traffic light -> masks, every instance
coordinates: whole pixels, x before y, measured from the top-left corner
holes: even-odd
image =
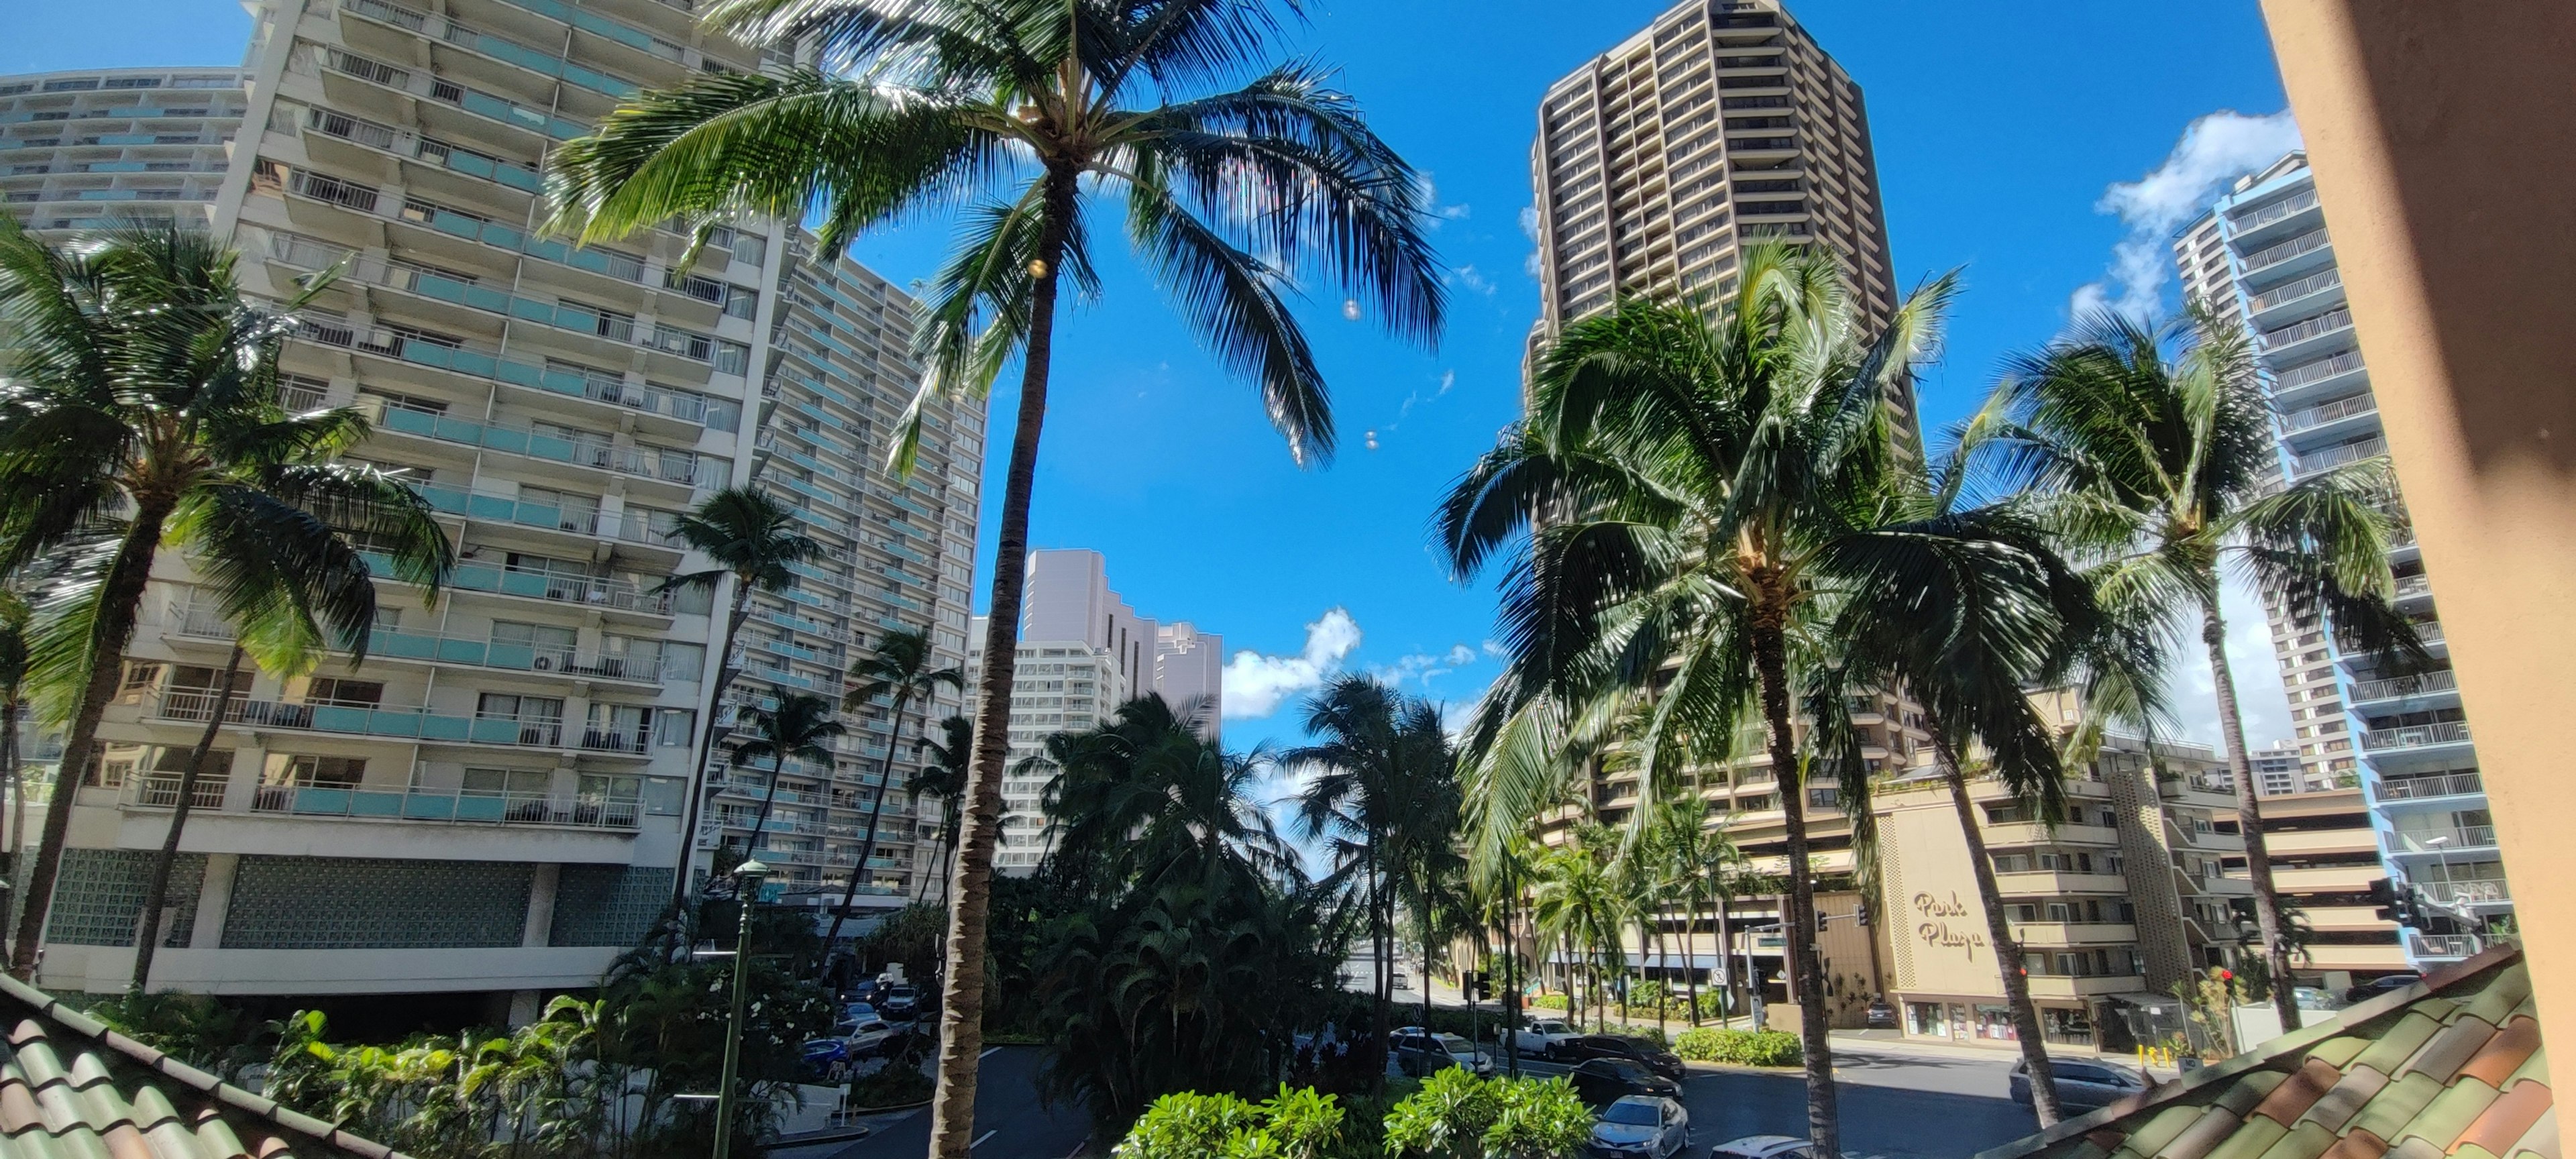
[[[1816,913],[1816,932],[1821,935],[1827,932],[1828,914],[1819,908]]]
[[[1485,998],[1484,987],[1484,975],[1480,972],[1470,971],[1463,974],[1461,986],[1463,999],[1471,1003],[1481,1001]]]
[[[1868,929],[1871,925],[1871,907],[1868,901],[1862,900],[1857,904],[1856,915],[1857,926]]]
[[[2383,877],[2372,880],[2368,886],[2368,896],[2375,908],[2374,915],[2377,919],[2403,925],[2413,925],[2411,898],[2401,894],[2390,878]]]

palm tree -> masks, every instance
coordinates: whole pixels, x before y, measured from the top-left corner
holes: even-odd
[[[1596,829],[1589,829],[1572,843],[1552,849],[1539,860],[1531,893],[1533,917],[1539,930],[1571,959],[1583,962],[1583,976],[1596,1010],[1595,1025],[1606,1018],[1605,973],[1625,972],[1626,958],[1621,945],[1622,930],[1629,913],[1629,900],[1603,858],[1602,847],[1615,845],[1615,839]],[[1569,984],[1569,1013],[1580,1016],[1580,1004]]]
[[[724,0],[706,18],[716,29],[753,44],[805,48],[830,71],[719,75],[632,99],[591,136],[556,151],[551,188],[560,226],[599,241],[674,219],[703,228],[745,213],[798,220],[819,216],[821,251],[836,256],[857,232],[938,204],[973,198],[956,254],[933,281],[920,346],[931,368],[891,450],[895,467],[909,469],[925,402],[984,393],[1014,353],[1022,357],[1019,405],[998,525],[977,739],[957,871],[933,1152],[963,1159],[970,1144],[990,871],[998,832],[1031,491],[1048,393],[1055,311],[1063,278],[1085,295],[1100,288],[1082,209],[1085,195],[1124,195],[1128,232],[1150,270],[1226,365],[1257,383],[1265,408],[1300,462],[1329,458],[1335,437],[1321,372],[1282,291],[1293,285],[1331,282],[1401,335],[1428,343],[1440,325],[1445,295],[1427,239],[1426,184],[1368,125],[1354,101],[1326,86],[1327,70],[1306,60],[1271,68],[1232,92],[1187,94],[1268,55],[1288,0],[1048,0],[1000,6],[973,0]]]
[[[31,978],[78,785],[97,750],[98,723],[117,688],[151,569],[164,543],[177,548],[204,580],[201,591],[250,638],[274,638],[313,628],[314,615],[340,628],[373,622],[375,579],[351,538],[362,536],[391,559],[394,577],[436,591],[454,555],[424,499],[382,471],[332,460],[368,436],[368,422],[351,408],[290,415],[279,403],[277,357],[314,285],[280,311],[244,300],[235,275],[236,253],[202,232],[167,223],[136,223],[97,233],[58,249],[6,223],[0,230],[0,389],[0,575],[61,553],[80,552],[83,581],[37,629],[29,657],[35,685],[59,689],[67,740],[9,961],[17,977]],[[362,635],[341,641],[356,662],[367,649]]]
[[[1231,754],[1199,734],[1196,724],[1205,702],[1173,705],[1155,693],[1122,704],[1110,722],[1094,729],[1053,735],[1037,763],[1052,773],[1042,798],[1053,830],[1054,858],[1068,865],[1074,879],[1104,893],[1122,887],[1157,889],[1167,882],[1229,875],[1284,881],[1297,870],[1297,858],[1251,793],[1276,761],[1267,749]]]
[[[1689,1021],[1697,1026],[1699,1014],[1696,955],[1693,948],[1702,902],[1727,895],[1721,877],[1740,868],[1746,859],[1727,833],[1725,825],[1709,825],[1707,807],[1696,784],[1686,784],[1654,807],[1643,847],[1673,875],[1668,890],[1681,901],[1684,910],[1683,937]],[[1717,914],[1720,962],[1722,974],[1726,917],[1722,910]]]
[[[1882,334],[1862,335],[1831,257],[1764,245],[1745,256],[1740,297],[1713,308],[1632,300],[1569,327],[1537,355],[1530,414],[1456,484],[1438,516],[1439,534],[1456,573],[1470,577],[1500,550],[1526,551],[1507,571],[1501,634],[1512,655],[1471,730],[1470,745],[1507,785],[1494,800],[1546,799],[1573,771],[1534,738],[1573,736],[1644,701],[1633,739],[1645,800],[1674,768],[1731,759],[1737,720],[1757,719],[1785,806],[1790,966],[1802,985],[1820,993],[1824,976],[1814,941],[1814,888],[1797,708],[1835,653],[1839,618],[1852,608],[1904,602],[1921,594],[1894,581],[1993,545],[1974,529],[1916,519],[1895,499],[1893,472],[1916,436],[1893,426],[1885,403],[1933,348],[1954,279],[1938,278],[1908,296]],[[1824,1002],[1800,1002],[1811,1137],[1820,1157],[1840,1154]],[[1841,779],[1843,809],[1866,810],[1868,766],[1841,761],[1818,766]],[[1942,599],[1984,599],[1982,593],[1933,593]]]
[[[701,732],[691,772],[691,788],[682,830],[684,847],[693,850],[706,793],[697,785],[716,743],[732,729],[733,718],[723,697],[742,670],[733,650],[740,629],[749,616],[753,591],[780,592],[794,581],[790,566],[822,555],[822,545],[798,529],[794,514],[786,505],[751,487],[732,487],[715,492],[677,521],[676,534],[686,546],[709,557],[717,567],[672,576],[660,586],[663,592],[693,591],[711,594],[728,577],[733,581],[732,601],[719,649],[718,675],[707,697],[710,716]],[[685,863],[674,884],[674,905],[684,902],[690,887]]]
[[[972,743],[972,722],[964,716],[949,716],[940,722],[941,739],[923,742],[930,759],[907,783],[907,791],[915,806],[924,795],[942,803],[939,853],[933,859],[935,875],[941,886],[941,904],[946,902],[948,883],[945,862],[959,831],[958,803],[966,783]]]
[[[24,898],[20,880],[31,859],[26,856],[27,784],[21,757],[21,719],[25,711],[31,610],[20,593],[0,589],[0,776],[5,776],[10,800],[10,835],[8,847],[14,860],[9,892],[13,900]]]
[[[1395,907],[1400,895],[1437,872],[1438,859],[1448,854],[1458,815],[1455,753],[1434,705],[1402,695],[1373,677],[1344,673],[1307,700],[1305,730],[1316,741],[1281,753],[1282,764],[1310,775],[1296,799],[1295,822],[1308,839],[1328,839],[1336,866],[1331,880],[1344,886],[1366,915],[1375,961],[1372,1038],[1383,1045],[1388,1031],[1395,935]]]
[[[902,735],[906,709],[917,700],[926,703],[940,685],[957,691],[964,688],[964,671],[954,667],[935,669],[928,630],[887,631],[872,656],[854,665],[849,675],[852,684],[843,701],[844,710],[857,712],[880,699],[888,700],[890,728],[886,743],[886,751],[862,844],[822,951],[828,957],[874,853],[883,803],[892,790],[893,757]]]
[[[2230,664],[2220,600],[2222,567],[2234,570],[2306,616],[2322,612],[2352,647],[2394,667],[2417,663],[2424,653],[2413,628],[2393,604],[2394,580],[2385,556],[2392,542],[2394,489],[2385,457],[2364,459],[2277,488],[2278,455],[2250,339],[2242,327],[2198,309],[2158,330],[2111,312],[2087,318],[2074,334],[2012,361],[1998,391],[2013,422],[1997,432],[2019,476],[2035,485],[2041,516],[2065,538],[2068,555],[2097,573],[2108,605],[2144,607],[2162,621],[2150,642],[2170,646],[2193,618],[2212,670],[2221,736],[2231,772],[2260,933],[2274,978],[2291,979],[2291,951],[2256,798]],[[2292,985],[2274,986],[2275,1004],[2285,1030],[2301,1025]]]
[[[731,753],[730,764],[740,768],[762,759],[770,760],[773,773],[745,850],[745,857],[755,857],[783,777],[784,761],[791,757],[829,767],[833,754],[826,742],[847,732],[844,726],[832,717],[832,705],[822,698],[803,694],[784,694],[774,710],[745,709],[749,737]]]

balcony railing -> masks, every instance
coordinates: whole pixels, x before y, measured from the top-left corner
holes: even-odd
[[[2360,369],[2363,365],[2360,351],[2354,350],[2339,353],[2328,359],[2303,364],[2283,372],[2275,379],[2275,391],[2293,390],[2308,384]]]
[[[2251,310],[2258,312],[2342,285],[2339,269],[2329,269],[2269,290],[2249,300]]]
[[[2376,412],[2375,395],[2364,394],[2349,397],[2295,411],[2284,417],[2283,426],[2293,432],[2305,430],[2341,419]]]
[[[490,522],[502,522],[675,549],[684,547],[676,532],[675,515],[657,520],[662,513],[645,510],[631,510],[613,515],[591,509],[531,502],[508,496],[426,484],[410,485],[437,512]]]
[[[2364,750],[2375,751],[2426,747],[2467,742],[2471,739],[2468,724],[2464,721],[2438,723],[2369,730],[2360,736]]]
[[[2293,475],[2307,475],[2345,464],[2383,455],[2388,451],[2384,438],[2374,437],[2295,457],[2292,463]]]
[[[2319,202],[2314,188],[2308,188],[2240,215],[2231,215],[2230,220],[2239,232],[2249,232],[2317,206]]]
[[[124,787],[123,803],[129,807],[152,809],[174,809],[179,799],[182,776],[175,774],[166,775],[154,774],[130,776]],[[226,794],[227,778],[219,774],[201,777],[190,796],[192,809],[221,809]]]
[[[2400,829],[2389,832],[2389,843],[2394,853],[2421,854],[2457,853],[2464,850],[2491,848],[2497,845],[2496,831],[2492,825],[2468,825],[2447,829]]]
[[[637,829],[642,811],[640,801],[629,800],[561,799],[542,794],[425,790],[373,790],[361,788],[263,784],[255,790],[253,811],[265,813],[465,824],[539,825],[622,830]]]
[[[2331,242],[2326,230],[2318,229],[2248,255],[2243,259],[2247,273],[2253,273],[2327,247]]]
[[[2485,939],[2477,935],[2461,934],[2427,934],[2408,931],[2409,952],[2415,957],[2430,959],[2451,959],[2471,957],[2485,949]]]
[[[380,427],[400,433],[685,485],[695,484],[698,463],[693,452],[620,445],[598,438],[567,438],[530,427],[457,418],[389,405],[373,399],[360,399],[361,406]]]
[[[504,358],[496,345],[470,340],[431,335],[383,326],[361,335],[350,327],[308,318],[301,323],[298,338],[517,386],[598,401],[730,431],[739,425],[739,405],[694,394],[633,386],[607,376]]]
[[[2482,793],[2484,789],[2480,773],[2469,771],[2428,776],[2380,778],[2376,792],[2377,798],[2382,801],[2415,800]]]
[[[2356,683],[2353,688],[2352,699],[2357,702],[2364,702],[2450,691],[2456,689],[2456,673],[2450,669],[2400,677],[2370,680]]]
[[[2511,897],[2507,881],[2499,879],[2473,879],[2438,881],[2417,883],[2419,888],[2433,901],[2450,905],[2500,903],[2510,901]]]
[[[649,590],[634,582],[606,577],[528,569],[463,560],[449,573],[449,587],[658,615],[670,615],[672,594]],[[389,556],[374,552],[362,552],[372,572],[380,578],[391,578],[395,573]]]
[[[560,675],[577,678],[659,685],[667,678],[693,678],[695,671],[668,664],[662,657],[611,652],[588,652],[558,645],[536,644],[379,628],[370,633],[370,659],[385,658]],[[180,636],[231,640],[235,629],[213,604],[174,601],[168,616]]]
[[[2263,346],[2266,351],[2276,350],[2331,333],[2350,329],[2353,323],[2349,309],[2340,307],[2322,315],[2264,333]]]
[[[563,60],[561,53],[551,53],[481,31],[452,20],[378,0],[341,0],[345,10],[516,64],[539,74],[556,78],[619,99],[633,94],[638,87],[631,82]]]

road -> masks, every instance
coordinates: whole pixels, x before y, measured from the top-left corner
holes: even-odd
[[[2033,1132],[2031,1113],[2002,1096],[2013,1055],[1988,1059],[1878,1049],[1835,1043],[1845,1152],[1856,1159],[1961,1159]],[[977,1105],[977,1155],[1005,1159],[1063,1159],[1074,1154],[1086,1138],[1088,1119],[1079,1107],[1042,1108],[1033,1087],[1042,1054],[1032,1047],[997,1047],[983,1059]],[[1684,1101],[1693,1118],[1693,1155],[1704,1155],[1711,1145],[1754,1133],[1805,1134],[1804,1085],[1796,1073],[1695,1069],[1684,1084]],[[925,1108],[870,1121],[875,1133],[865,1140],[772,1151],[768,1159],[917,1159],[926,1152],[930,1115]],[[1523,1064],[1527,1074],[1557,1074],[1568,1068],[1532,1061]]]
[[[1073,1154],[1088,1137],[1088,1115],[1077,1106],[1042,1107],[1035,1093],[1035,1077],[1043,1059],[1040,1050],[1029,1047],[990,1048],[982,1060],[977,1092],[975,1154],[996,1159],[1062,1159]],[[768,1159],[918,1159],[927,1153],[931,1116],[927,1107],[867,1121],[875,1133],[855,1143],[826,1144],[767,1152]]]
[[[1835,1053],[1844,1153],[1857,1159],[1960,1159],[2035,1132],[2031,1112],[2003,1096],[2013,1056],[1986,1059],[1873,1049],[1836,1042]],[[1694,1069],[1683,1085],[1685,1106],[1691,1114],[1694,1156],[1717,1143],[1753,1134],[1806,1135],[1804,1082],[1796,1073]],[[1561,1074],[1566,1068],[1529,1061],[1526,1073]]]

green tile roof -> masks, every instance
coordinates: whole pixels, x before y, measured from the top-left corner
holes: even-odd
[[[238,1088],[109,1029],[106,1025],[17,980],[0,975],[0,1159],[409,1159],[401,1153]]]
[[[2503,947],[2435,973],[2415,987],[2342,1011],[2335,1019],[2268,1042],[2254,1051],[2012,1144],[1981,1153],[1982,1159],[2561,1159],[2558,1129],[2528,972],[2518,949]]]

